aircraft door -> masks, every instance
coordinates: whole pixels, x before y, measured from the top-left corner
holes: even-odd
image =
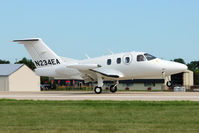
[[[132,78],[133,76],[133,69],[131,63],[132,65],[133,57],[131,53],[127,53],[129,54],[125,54],[122,58],[123,66],[122,70],[123,69],[122,71],[126,77]]]

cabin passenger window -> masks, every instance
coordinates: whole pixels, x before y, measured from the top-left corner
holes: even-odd
[[[111,59],[108,59],[107,61],[107,65],[111,65]]]
[[[121,58],[117,58],[117,64],[120,64],[121,62]]]
[[[122,59],[123,63],[127,65],[128,65],[132,62],[133,58],[131,54],[129,53],[130,54],[125,54]]]
[[[145,61],[145,57],[142,55],[137,55],[137,60],[138,62]]]
[[[125,57],[125,62],[127,65],[130,61],[130,57]]]

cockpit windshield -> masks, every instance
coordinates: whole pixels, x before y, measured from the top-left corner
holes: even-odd
[[[156,57],[147,53],[144,54],[144,55],[147,59],[149,61],[155,59]]]

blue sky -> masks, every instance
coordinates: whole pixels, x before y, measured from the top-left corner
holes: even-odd
[[[35,37],[42,38],[49,47],[59,55],[79,59],[84,59],[86,52],[90,57],[94,57],[109,54],[108,49],[115,53],[131,51],[144,51],[161,58],[169,60],[181,57],[187,62],[194,60],[199,60],[199,0],[0,0],[0,59],[4,59],[9,60],[13,63],[17,59],[24,57],[30,58],[24,47],[11,42],[10,41],[14,39],[19,39]]]

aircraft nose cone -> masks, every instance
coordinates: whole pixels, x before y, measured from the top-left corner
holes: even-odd
[[[168,76],[169,75],[180,73],[186,71],[188,69],[186,65],[181,63],[169,61],[163,61],[162,64],[162,70],[164,70]]]
[[[186,70],[187,70],[188,67],[185,65],[181,63],[174,62],[170,62],[168,67],[167,68],[167,69],[170,74],[174,74],[184,72]]]
[[[184,71],[188,69],[187,65],[181,64],[179,62],[179,67],[178,65],[179,69],[179,70]]]

